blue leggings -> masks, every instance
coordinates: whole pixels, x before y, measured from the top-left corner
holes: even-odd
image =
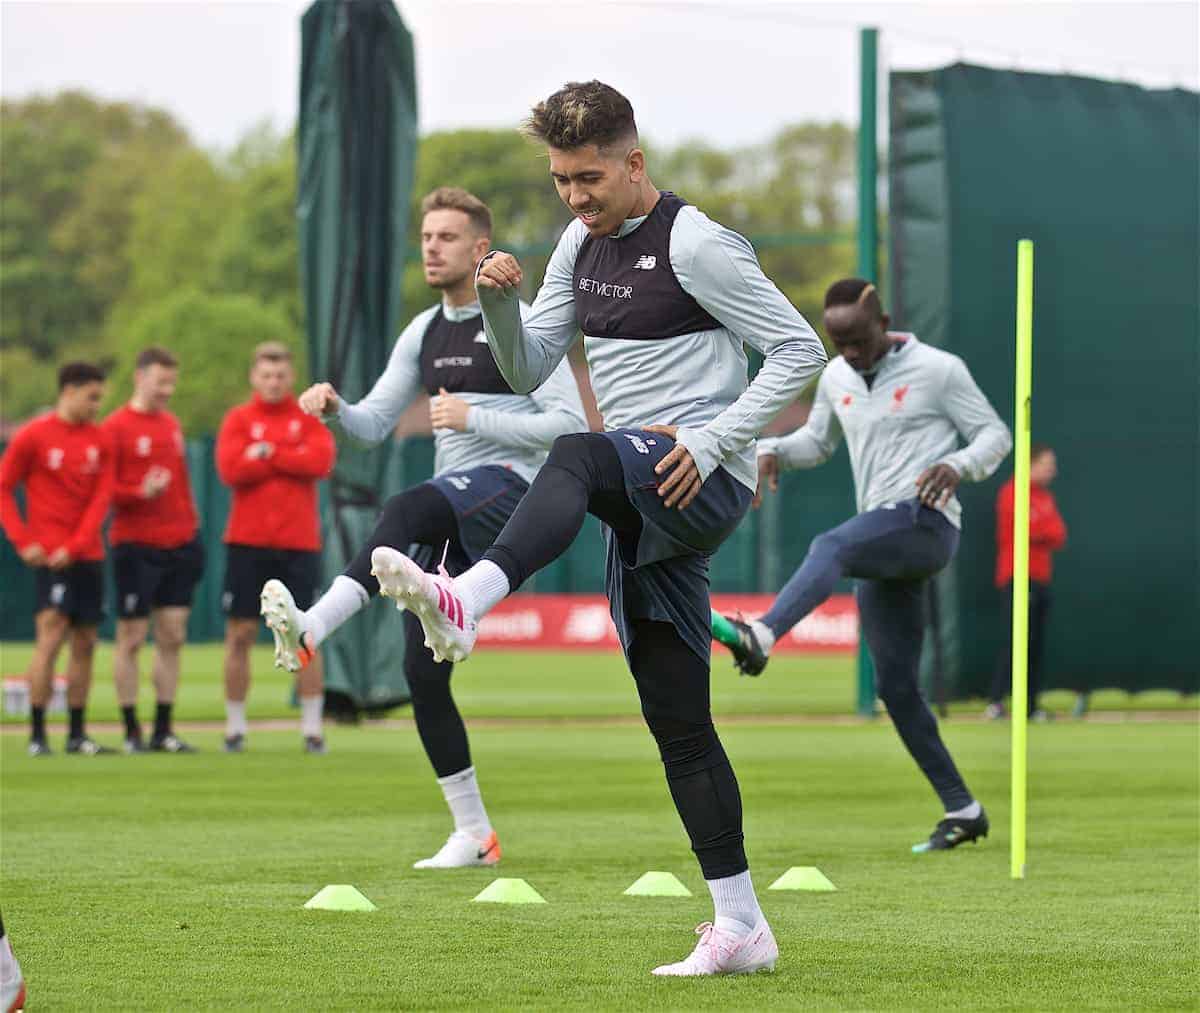
[[[858,578],[857,595],[861,625],[875,666],[877,690],[904,744],[933,787],[948,812],[971,804],[971,795],[941,739],[935,718],[919,693],[918,677],[925,621],[924,607],[926,582],[949,562],[958,546],[959,532],[941,513],[923,506],[915,499],[859,515],[814,539],[805,559],[762,620],[779,639],[830,595],[842,577]]]

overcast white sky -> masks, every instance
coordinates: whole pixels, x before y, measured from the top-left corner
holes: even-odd
[[[724,145],[758,141],[784,123],[807,119],[857,120],[857,27],[879,26],[884,67],[935,67],[961,58],[994,65],[1115,77],[1155,87],[1200,87],[1200,3],[1177,3],[910,3],[633,2],[400,0],[398,6],[416,41],[421,129],[515,125],[531,104],[568,80],[600,77],[630,95],[645,133],[662,144],[699,136]],[[297,0],[155,0],[148,2],[5,0],[0,6],[0,93],[8,99],[78,87],[108,98],[135,100],[169,109],[205,147],[230,147],[248,128],[266,119],[285,130],[295,121],[299,70],[299,17],[308,4]]]

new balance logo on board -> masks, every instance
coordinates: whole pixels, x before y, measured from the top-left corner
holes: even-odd
[[[650,270],[656,268],[656,256],[652,255],[642,255],[634,265],[632,269],[643,270]]]

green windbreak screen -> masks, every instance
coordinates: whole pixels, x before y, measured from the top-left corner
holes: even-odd
[[[330,381],[350,401],[360,399],[383,371],[400,319],[400,284],[416,143],[416,107],[413,42],[391,0],[317,0],[303,16],[297,209],[310,362],[313,377]],[[390,603],[377,600],[325,646],[326,686],[357,707],[379,707],[408,697],[400,663],[403,656],[401,625],[386,613]],[[323,568],[325,584],[342,569],[373,528],[387,484],[387,452],[357,447],[339,436],[339,463],[325,491]]]
[[[891,74],[890,203],[891,306],[896,324],[960,355],[1007,422],[1013,419],[1016,242],[1023,237],[1035,241],[1033,439],[1053,445],[1060,461],[1054,492],[1069,528],[1068,546],[1057,558],[1045,671],[1047,686],[1200,689],[1200,578],[1198,574],[1198,485],[1200,479],[1198,235],[1200,180],[1200,96],[1183,90],[1155,91],[1105,81],[954,65],[939,71]],[[1011,457],[991,481],[961,488],[966,520],[954,578],[959,624],[958,695],[985,690],[1009,623],[993,583],[996,491],[1012,469]]]

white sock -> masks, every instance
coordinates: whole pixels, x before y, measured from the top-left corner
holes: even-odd
[[[482,617],[509,594],[510,588],[509,581],[503,570],[490,560],[484,559],[474,565],[454,580],[454,589],[467,601],[476,619]]]
[[[772,630],[759,620],[752,620],[749,624],[764,652],[769,654],[773,648],[776,639]]]
[[[763,916],[753,887],[749,870],[735,875],[706,881],[713,899],[715,912],[714,923],[716,928],[740,935],[750,932]]]
[[[340,574],[330,587],[310,609],[302,613],[305,630],[311,638],[310,646],[316,648],[328,636],[363,608],[369,602],[369,595],[366,589],[354,579]]]
[[[473,766],[451,775],[437,779],[453,818],[456,831],[465,831],[482,841],[490,834],[492,828],[484,806]]]
[[[306,738],[312,737],[321,738],[322,732],[323,694],[309,696],[303,696],[299,698],[301,709],[301,734]]]
[[[235,701],[226,699],[225,703],[226,715],[226,737],[230,738],[236,735],[246,735],[248,728],[246,714],[246,701]]]
[[[979,802],[973,800],[967,807],[953,811],[945,812],[945,818],[950,819],[958,818],[969,820],[977,819],[980,815],[982,811],[982,807]]]

